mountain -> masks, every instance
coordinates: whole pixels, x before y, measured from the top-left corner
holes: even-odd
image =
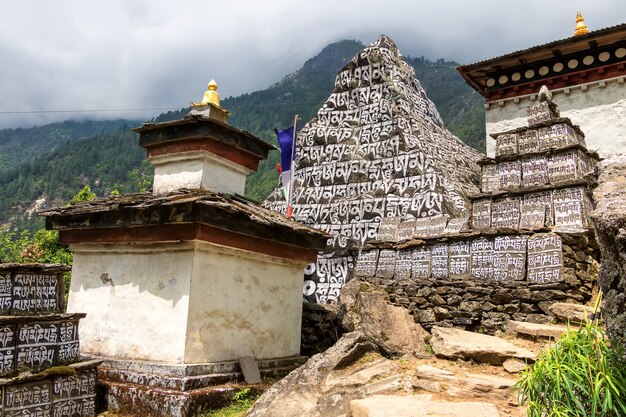
[[[75,141],[92,137],[96,134],[128,130],[130,126],[134,126],[140,122],[121,119],[106,121],[76,121],[72,120],[27,128],[8,129],[0,130],[0,173],[8,172],[26,162],[30,162],[44,154],[52,152],[62,146]]]
[[[9,223],[13,228],[27,227],[31,229],[41,227],[42,221],[31,214],[34,209],[63,203],[87,184],[100,196],[107,195],[114,190],[121,192],[137,191],[147,187],[152,172],[143,150],[138,146],[136,136],[128,130],[139,123],[129,119],[107,122],[81,122],[69,121],[27,129],[12,129],[0,130],[0,225]],[[230,124],[250,132],[271,143],[276,143],[273,127],[284,128],[291,125],[295,114],[300,114],[302,126],[313,117],[332,92],[337,72],[365,46],[351,39],[327,45],[319,54],[305,62],[302,68],[266,89],[222,100],[222,106],[231,111]],[[484,112],[482,108],[482,98],[466,85],[455,69],[459,64],[440,59],[434,62],[424,58],[407,58],[407,62],[414,68],[423,88],[437,107],[442,118],[451,132],[469,144],[482,151],[485,134]],[[276,166],[279,160],[278,152],[271,152],[268,161],[260,164],[258,172],[247,178],[246,195],[261,201],[271,193],[278,181]],[[182,118],[189,109],[160,114],[152,121],[157,122]]]

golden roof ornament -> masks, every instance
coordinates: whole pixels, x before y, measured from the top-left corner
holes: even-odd
[[[208,85],[208,90],[205,92],[201,103],[197,103],[191,102],[192,107],[203,106],[210,104],[220,107],[220,100],[219,95],[217,92],[218,85],[213,78]]]
[[[578,36],[583,35],[589,33],[589,31],[586,26],[584,22],[584,18],[583,18],[580,10],[577,11],[576,21],[577,25],[576,24],[576,29],[574,33],[574,36]]]

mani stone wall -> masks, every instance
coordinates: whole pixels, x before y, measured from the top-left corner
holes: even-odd
[[[543,101],[527,110],[528,127],[496,134],[496,157],[481,160],[481,192],[472,196],[473,203],[470,228],[463,219],[430,218],[409,222],[391,218],[382,222],[378,240],[363,248],[358,256],[355,275],[386,288],[395,302],[410,309],[416,320],[427,328],[436,325],[454,325],[491,332],[502,329],[509,320],[545,322],[550,320],[548,306],[557,301],[585,303],[589,301],[598,272],[598,246],[588,218],[591,208],[589,190],[598,156],[586,150],[583,133],[567,119],[560,118],[556,103]]]
[[[327,248],[305,272],[304,296],[308,301],[320,303],[336,303],[343,284],[351,277],[358,249],[368,241],[380,238],[382,219],[389,218],[410,222],[419,219],[468,217],[470,212],[469,194],[478,192],[479,167],[475,164],[481,155],[452,135],[445,127],[436,109],[415,77],[413,69],[406,62],[391,39],[383,35],[374,43],[357,54],[337,75],[333,92],[316,116],[304,126],[298,135],[294,195],[294,218],[300,222],[328,232],[332,235]],[[281,212],[285,212],[285,201],[278,191],[266,200],[265,206]]]
[[[376,242],[363,248],[356,263],[355,276],[384,288],[390,295],[390,302],[408,308],[415,320],[429,330],[433,326],[453,326],[490,333],[505,329],[508,320],[544,323],[552,321],[549,306],[555,302],[587,303],[592,295],[592,288],[598,273],[598,250],[593,237],[589,233],[569,234],[491,231],[476,231],[394,243]]]
[[[473,196],[472,215],[472,229],[483,229],[503,227],[534,230],[545,226],[561,230],[586,230],[591,227],[589,218],[591,204],[589,188],[593,181],[593,175],[599,156],[586,150],[584,133],[568,119],[560,118],[558,108],[554,103],[546,101],[528,109],[528,127],[493,135],[496,140],[496,157],[483,159],[481,163],[481,194]]]
[[[86,417],[95,415],[96,361],[80,362],[78,329],[79,321],[85,314],[64,314],[64,295],[63,274],[70,269],[59,265],[29,264],[0,264],[0,384],[1,390],[0,417]]]

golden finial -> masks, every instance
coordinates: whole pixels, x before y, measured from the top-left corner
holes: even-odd
[[[214,105],[220,108],[220,100],[219,95],[217,92],[218,85],[215,80],[212,79],[208,85],[208,90],[205,92],[201,103],[197,103],[191,102],[191,105],[195,107],[198,106],[204,106],[209,104],[209,103]]]
[[[583,18],[581,13],[579,9],[577,12],[576,20],[576,24],[577,22],[575,33],[574,31],[574,36],[578,36],[583,35],[589,33],[589,31],[586,26],[584,22],[584,18]]]

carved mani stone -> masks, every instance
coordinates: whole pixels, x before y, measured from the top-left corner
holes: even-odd
[[[489,229],[491,226],[491,218],[492,214],[491,210],[492,204],[491,199],[488,198],[484,199],[478,199],[473,202],[472,209],[472,228],[478,230],[485,229]]]
[[[555,226],[558,228],[568,227],[579,228],[584,228],[589,227],[588,212],[589,214],[591,204],[584,187],[574,187],[569,188],[558,189],[553,191],[553,197],[555,217]]]
[[[379,254],[377,270],[376,275],[382,278],[392,278],[395,272],[396,256],[397,251],[393,250],[381,250]]]
[[[421,247],[413,250],[412,253],[412,276],[414,279],[421,278],[431,278],[431,250],[427,247]]]
[[[549,233],[537,234],[530,237],[527,244],[528,258],[527,263],[528,267],[527,280],[533,283],[547,283],[561,281],[562,279],[563,258],[562,253],[562,244],[561,239],[558,235]]]
[[[396,255],[395,272],[394,277],[398,280],[408,279],[411,277],[412,265],[412,255],[411,250],[399,250]]]
[[[520,217],[520,197],[508,197],[506,198],[500,199],[493,202],[491,208],[491,228],[513,228],[515,229],[519,227]]]
[[[470,276],[470,243],[467,241],[454,241],[449,244],[449,276],[452,278],[462,278]]]
[[[433,278],[445,278],[449,276],[449,258],[448,243],[440,243],[432,246],[431,249],[431,273]]]
[[[354,274],[359,277],[372,277],[376,274],[378,255],[379,251],[377,249],[375,250],[361,251],[358,256]]]
[[[525,279],[527,244],[527,237],[522,235],[520,236],[497,236],[494,240],[494,256],[493,260],[494,278],[499,281],[521,280]]]
[[[493,239],[482,238],[478,238],[471,241],[470,252],[471,250],[471,257],[470,261],[471,265],[471,276],[475,279],[479,280],[488,279],[493,279],[494,275],[494,268],[493,264],[494,258],[494,243]]]

